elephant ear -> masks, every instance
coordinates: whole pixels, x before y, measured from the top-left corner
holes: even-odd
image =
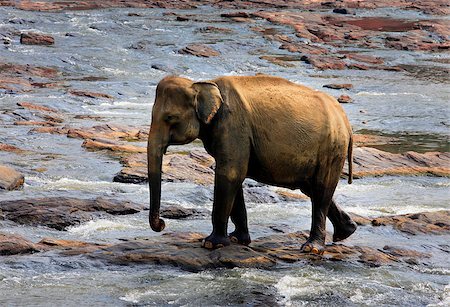
[[[198,118],[205,124],[209,124],[217,113],[223,102],[223,100],[218,85],[212,82],[197,82],[193,84],[193,87],[196,92],[195,105]]]

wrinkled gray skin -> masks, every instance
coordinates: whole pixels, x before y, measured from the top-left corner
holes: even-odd
[[[332,198],[347,155],[349,160],[349,183],[351,183],[351,172],[352,134],[350,125],[342,108],[334,98],[328,95],[277,77],[260,75],[251,77],[224,77],[204,82],[195,82],[181,77],[167,77],[160,81],[157,87],[148,142],[148,173],[150,188],[150,210],[149,221],[153,231],[162,231],[166,225],[159,215],[161,191],[161,176],[162,158],[169,145],[186,144],[200,137],[207,151],[216,160],[214,198],[212,217],[213,230],[201,245],[211,249],[229,245],[231,241],[246,245],[250,242],[242,185],[246,177],[268,184],[300,190],[312,199],[312,219],[310,236],[300,251],[322,254],[324,250],[326,216],[330,219],[334,227],[333,241],[344,240],[356,230],[356,225],[347,214],[336,205]],[[226,233],[229,217],[236,228],[231,234]]]

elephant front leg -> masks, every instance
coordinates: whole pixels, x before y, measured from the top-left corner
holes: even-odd
[[[225,173],[216,171],[214,194],[214,199],[212,217],[213,230],[211,234],[202,241],[202,246],[209,249],[213,249],[225,246],[230,245],[230,240],[227,234],[227,228],[228,222],[233,206],[237,191],[241,188],[243,178],[240,179],[241,176],[236,177],[236,170],[229,170]]]
[[[312,221],[310,233],[309,237],[306,243],[302,244],[301,250],[302,252],[311,253],[319,255],[323,255],[325,248],[326,224],[326,219],[328,212],[330,206],[332,201],[332,197],[334,193],[334,189],[320,188],[315,188],[315,191],[313,191],[311,199],[312,201]]]
[[[250,244],[251,241],[248,229],[247,214],[244,201],[243,190],[242,186],[239,188],[234,201],[233,207],[231,213],[231,220],[235,226],[235,230],[231,233],[229,235],[230,240],[235,243],[246,245]]]

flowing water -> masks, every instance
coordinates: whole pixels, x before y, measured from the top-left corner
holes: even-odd
[[[205,80],[221,75],[252,75],[258,72],[276,75],[319,89],[326,83],[352,83],[355,87],[350,93],[356,103],[343,105],[355,130],[401,137],[402,144],[385,149],[400,152],[405,150],[426,151],[435,150],[448,151],[449,113],[448,107],[449,81],[446,74],[432,73],[448,69],[448,55],[389,50],[367,51],[373,55],[382,56],[389,65],[403,64],[422,68],[405,72],[373,71],[332,71],[318,72],[302,62],[293,62],[295,67],[279,67],[258,58],[262,55],[284,55],[277,42],[268,41],[251,29],[254,25],[274,28],[289,34],[290,29],[260,20],[253,24],[225,22],[213,8],[205,7],[192,11],[175,11],[181,14],[195,14],[196,21],[180,22],[162,10],[112,9],[53,13],[31,12],[2,7],[0,11],[0,33],[30,30],[51,34],[57,42],[53,47],[20,45],[16,34],[11,45],[0,46],[0,62],[56,67],[62,74],[59,78],[72,88],[111,94],[114,100],[84,98],[66,94],[65,90],[48,88],[29,93],[0,92],[0,141],[34,152],[30,154],[0,153],[0,162],[12,165],[25,174],[26,180],[23,190],[0,193],[2,201],[45,196],[71,196],[81,198],[103,196],[147,204],[149,189],[146,185],[112,183],[112,177],[122,168],[117,160],[99,153],[85,151],[81,146],[82,141],[64,136],[30,133],[30,127],[13,126],[14,118],[3,111],[29,112],[17,109],[16,102],[26,101],[55,108],[66,114],[66,123],[72,126],[91,126],[99,122],[77,119],[73,115],[99,115],[102,122],[140,126],[148,125],[157,82],[168,73],[177,74],[197,80]],[[450,305],[450,285],[449,236],[407,236],[389,227],[361,227],[346,243],[382,247],[387,244],[432,253],[426,265],[403,265],[372,268],[362,264],[341,262],[283,264],[270,271],[254,269],[229,269],[190,273],[175,268],[150,265],[116,266],[93,262],[81,257],[63,257],[50,253],[0,258],[0,305],[40,306],[119,305],[133,306],[156,305],[293,305],[377,305]],[[449,180],[445,178],[419,177],[382,177],[356,180],[351,186],[341,182],[336,193],[336,200],[348,211],[368,216],[449,209]],[[11,222],[0,220],[0,231],[21,234],[35,242],[46,236],[95,242],[118,242],[122,238],[160,236],[149,229],[146,211],[134,215],[91,221],[62,232],[42,227],[19,226]],[[247,204],[252,238],[273,234],[273,225],[288,231],[309,229],[311,204],[305,200],[293,202]],[[165,183],[162,187],[162,202],[211,210],[212,188],[186,183]],[[195,231],[209,233],[211,229],[209,217],[187,220],[166,220],[168,231]],[[208,58],[181,55],[177,51],[190,43],[204,43],[221,52],[221,56]],[[230,29],[231,33],[205,33],[198,30],[209,25]],[[427,18],[420,14],[393,9],[394,16],[418,19]],[[359,12],[365,16],[386,14],[386,11]],[[100,77],[96,82],[80,80],[87,76]],[[323,89],[336,96],[342,91]]]

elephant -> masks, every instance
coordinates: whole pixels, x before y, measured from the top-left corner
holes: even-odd
[[[207,81],[197,82],[178,76],[166,76],[157,85],[148,140],[148,175],[150,191],[150,205],[149,222],[152,229],[157,232],[162,231],[166,225],[160,216],[162,158],[169,145],[187,144],[198,138],[202,141],[206,150],[215,160],[214,193],[212,216],[212,233],[203,240],[202,246],[211,249],[227,246],[230,242],[247,245],[251,242],[243,193],[243,182],[247,177],[265,184],[292,189],[299,189],[312,199],[312,220],[309,239],[299,248],[300,252],[322,255],[325,247],[326,221],[327,216],[334,227],[333,241],[344,240],[356,230],[356,223],[332,199],[346,159],[348,158],[348,183],[352,183],[352,129],[344,111],[336,99],[325,93],[300,85],[279,77],[259,74],[255,76],[226,76]],[[236,228],[232,233],[227,233],[229,217]]]

